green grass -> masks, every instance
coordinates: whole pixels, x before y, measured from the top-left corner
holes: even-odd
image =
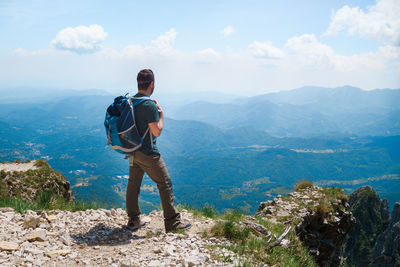
[[[267,237],[256,234],[249,228],[239,224],[241,220],[247,219],[240,211],[234,210],[222,215],[210,231],[210,235],[217,237],[229,239],[232,243],[231,245],[219,246],[228,249],[234,252],[244,259],[244,262],[240,262],[240,266],[263,266],[267,265],[288,266],[317,266],[312,256],[296,235],[292,229],[286,237],[290,241],[290,245],[287,249],[277,246],[269,249]],[[257,217],[257,222],[267,228],[270,232],[276,236],[282,235],[286,226],[281,223],[273,223]],[[224,259],[228,261],[231,259]]]
[[[175,229],[170,232],[177,234],[187,235],[187,233],[182,229]]]
[[[347,202],[349,198],[350,197],[346,194],[344,192],[343,188],[339,187],[323,187],[321,191],[323,193],[330,199],[333,200],[339,200],[343,202]]]
[[[191,206],[184,204],[186,205],[177,205],[176,208],[180,211],[182,211],[184,209],[191,213],[196,217],[201,217],[201,216],[214,219],[220,217],[221,215],[222,214],[218,213],[216,209],[212,206],[207,203],[201,208],[199,209],[194,208]]]
[[[156,237],[160,236],[163,232],[160,230],[156,230],[158,231],[150,231],[146,232],[146,236],[147,238]]]
[[[37,159],[35,163],[34,164],[35,167],[40,168],[50,168],[50,166],[47,161],[46,161],[42,159]]]
[[[28,210],[52,210],[57,209],[61,210],[76,211],[91,209],[96,209],[104,207],[98,203],[90,203],[79,200],[69,201],[66,200],[62,197],[50,191],[44,191],[33,201],[26,201],[19,198],[12,198],[8,197],[0,199],[0,207],[10,207],[21,213],[24,213]]]
[[[295,188],[294,186],[295,191],[300,191],[308,188],[312,188],[313,187],[313,183],[311,181],[305,180],[301,180],[296,183]]]

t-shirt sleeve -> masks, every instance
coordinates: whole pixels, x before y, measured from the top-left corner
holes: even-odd
[[[146,108],[145,114],[147,123],[158,122],[159,120],[159,113],[157,107],[154,102],[147,101],[150,102],[145,106]]]

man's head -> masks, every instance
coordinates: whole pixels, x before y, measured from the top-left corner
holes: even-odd
[[[148,69],[144,69],[140,71],[137,76],[138,88],[139,91],[148,91],[148,93],[152,94],[154,89],[154,75],[152,70]]]

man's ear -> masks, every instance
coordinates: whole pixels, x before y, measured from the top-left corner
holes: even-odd
[[[148,86],[146,90],[146,91],[153,88],[154,84],[154,81],[152,81]]]

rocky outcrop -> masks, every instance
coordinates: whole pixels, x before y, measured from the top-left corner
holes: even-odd
[[[350,231],[354,223],[354,219],[348,209],[347,197],[340,188],[323,188],[314,186],[297,192],[291,193],[286,197],[279,196],[271,201],[261,203],[256,214],[274,222],[282,222],[285,224],[295,224],[296,233],[299,237],[309,248],[311,253],[315,258],[319,266],[340,266],[343,262],[341,255],[341,250],[346,236]]]
[[[394,209],[393,209],[391,218],[390,225],[393,225],[398,223],[399,221],[400,223],[400,201],[394,204]]]
[[[385,232],[380,235],[379,236],[373,248],[372,254],[372,258],[370,266],[400,266],[400,202],[395,203],[390,222],[388,227]]]
[[[389,213],[388,202],[385,200],[381,200],[377,194],[371,186],[364,186],[353,191],[349,198],[350,210],[355,218],[356,222],[353,229],[348,235],[344,249],[344,255],[346,258],[347,263],[357,266],[368,266],[372,260],[372,251],[379,235],[384,232],[389,223]]]
[[[43,191],[50,191],[62,197],[67,200],[73,200],[73,197],[69,182],[65,178],[61,173],[52,169],[46,161],[41,159],[24,163],[4,163],[0,164],[0,199],[6,197],[17,197],[27,201],[34,201]]]

